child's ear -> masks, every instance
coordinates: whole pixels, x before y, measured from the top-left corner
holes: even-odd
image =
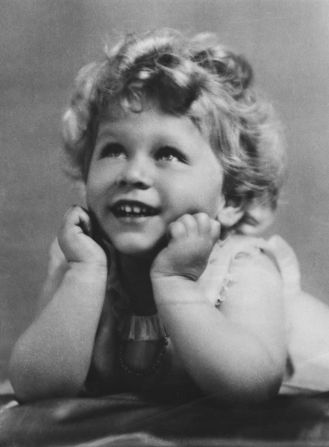
[[[230,201],[221,206],[217,214],[217,219],[221,224],[223,226],[228,228],[232,227],[242,218],[244,214],[244,210],[242,206],[234,203]]]

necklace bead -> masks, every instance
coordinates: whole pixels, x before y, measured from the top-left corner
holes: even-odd
[[[145,377],[157,374],[160,370],[167,350],[168,342],[168,337],[163,337],[158,341],[162,344],[153,363],[150,367],[140,370],[132,368],[128,366],[124,359],[124,348],[123,343],[120,344],[119,353],[119,364],[121,369],[127,374],[139,377]]]

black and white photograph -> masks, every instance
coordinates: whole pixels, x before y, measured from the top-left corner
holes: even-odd
[[[0,0],[0,447],[223,446],[329,446],[329,0]]]

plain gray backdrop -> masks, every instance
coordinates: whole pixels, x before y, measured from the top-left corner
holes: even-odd
[[[285,128],[288,149],[290,171],[275,224],[269,233],[280,233],[294,248],[300,260],[304,288],[329,303],[329,159],[328,152],[329,130],[329,0],[48,0],[0,0],[0,86],[1,90],[0,165],[0,332],[0,369],[4,376],[10,350],[14,341],[32,320],[40,287],[46,272],[48,247],[55,234],[67,207],[78,200],[77,192],[63,174],[60,163],[60,118],[71,91],[73,80],[80,66],[100,56],[106,38],[113,40],[127,31],[139,31],[165,26],[179,29],[187,32],[212,31],[218,33],[223,43],[246,55],[254,67],[257,83],[272,101],[278,111]]]

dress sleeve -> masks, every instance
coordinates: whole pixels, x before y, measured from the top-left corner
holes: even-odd
[[[293,249],[281,236],[275,235],[270,238],[266,243],[266,248],[269,253],[275,258],[282,277],[285,290],[286,294],[294,294],[300,292],[301,288],[301,277],[299,263]]]
[[[263,239],[257,238],[247,238],[244,242],[235,247],[231,255],[226,275],[224,277],[218,298],[215,304],[215,307],[219,308],[221,304],[227,299],[228,292],[230,288],[235,282],[235,278],[234,271],[242,259],[249,260],[251,262],[258,261],[259,257],[264,255],[268,257],[280,272],[280,267],[276,257],[268,246],[268,242]]]

